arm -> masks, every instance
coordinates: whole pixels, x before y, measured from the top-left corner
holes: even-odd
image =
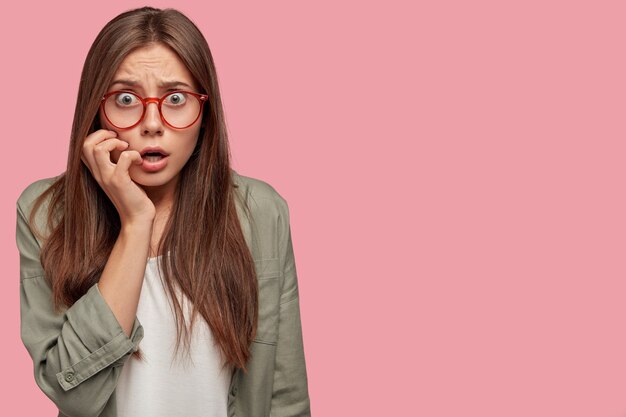
[[[279,198],[278,202],[280,214],[278,224],[278,233],[284,279],[281,294],[279,322],[279,332],[276,353],[276,360],[274,376],[273,392],[270,416],[275,417],[301,417],[310,416],[310,404],[300,315],[297,274],[291,236],[288,205],[284,199]]]
[[[125,333],[95,283],[80,299],[62,313],[56,314],[53,310],[51,289],[44,277],[39,258],[40,247],[27,222],[27,215],[18,199],[17,214],[16,241],[20,256],[20,301],[21,339],[33,361],[35,381],[42,391],[52,400],[63,414],[75,416],[96,416],[101,413],[115,388],[123,364],[137,348],[143,336],[143,328],[136,317],[129,338]]]

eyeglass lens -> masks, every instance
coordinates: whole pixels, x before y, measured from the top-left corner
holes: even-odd
[[[183,92],[173,92],[164,98],[161,109],[162,117],[171,125],[178,128],[187,127],[195,121],[199,115],[201,110],[201,101],[194,96]],[[108,96],[104,104],[104,111],[111,123],[120,128],[124,128],[132,126],[140,121],[144,109],[142,101],[134,94],[127,92],[122,92]]]

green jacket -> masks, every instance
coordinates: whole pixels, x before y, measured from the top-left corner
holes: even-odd
[[[35,238],[27,222],[34,199],[57,178],[53,177],[32,182],[21,194],[17,202],[17,218],[16,239],[20,257],[20,299],[21,339],[33,361],[35,382],[58,408],[60,417],[113,417],[117,415],[115,390],[122,367],[138,346],[144,335],[144,328],[136,317],[130,338],[126,335],[95,284],[76,302],[60,314],[54,314],[50,287],[45,280],[39,257],[42,242]],[[242,198],[250,207],[254,222],[249,222],[237,202],[237,208],[243,231],[255,261],[259,287],[259,318],[257,336],[251,347],[252,356],[248,364],[248,374],[237,368],[233,375],[228,398],[228,417],[264,417],[310,416],[310,408],[300,315],[297,276],[291,237],[288,204],[273,187],[263,181],[240,175],[233,170],[233,177]],[[46,202],[37,213],[36,222],[39,230],[45,231]]]

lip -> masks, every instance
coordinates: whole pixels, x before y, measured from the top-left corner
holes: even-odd
[[[146,159],[142,159],[142,163],[141,167],[144,171],[149,172],[156,172],[162,169],[167,165],[169,156],[164,156],[161,160],[154,162],[147,161]]]
[[[143,148],[140,152],[142,159],[142,163],[141,168],[146,172],[156,172],[161,170],[166,167],[168,162],[169,154],[163,150],[163,148],[156,146],[150,146]],[[150,152],[158,152],[164,155],[162,159],[155,162],[151,162],[143,158],[145,154]]]
[[[164,156],[168,156],[170,154],[166,152],[161,147],[157,146],[149,146],[144,148],[140,151],[140,155],[141,155],[143,159],[144,154],[148,153],[149,152],[158,152],[164,155]]]

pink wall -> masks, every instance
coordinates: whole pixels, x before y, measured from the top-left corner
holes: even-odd
[[[177,7],[195,21],[208,39],[219,74],[236,170],[271,183],[289,201],[300,288],[302,315],[312,408],[315,416],[520,416],[626,416],[626,303],[626,223],[624,122],[626,89],[624,3],[615,1],[480,1],[382,2],[344,1],[228,3],[179,1]],[[19,266],[15,238],[15,200],[24,187],[35,180],[63,172],[80,73],[89,46],[102,26],[117,14],[146,2],[112,1],[63,6],[61,2],[15,2],[2,8],[6,19],[0,27],[4,89],[1,102],[4,161],[0,165],[4,202],[1,206],[3,265],[2,295],[4,396],[3,415],[55,415],[56,409],[34,383],[31,361],[19,338]],[[174,4],[154,0],[153,6],[166,7]]]

